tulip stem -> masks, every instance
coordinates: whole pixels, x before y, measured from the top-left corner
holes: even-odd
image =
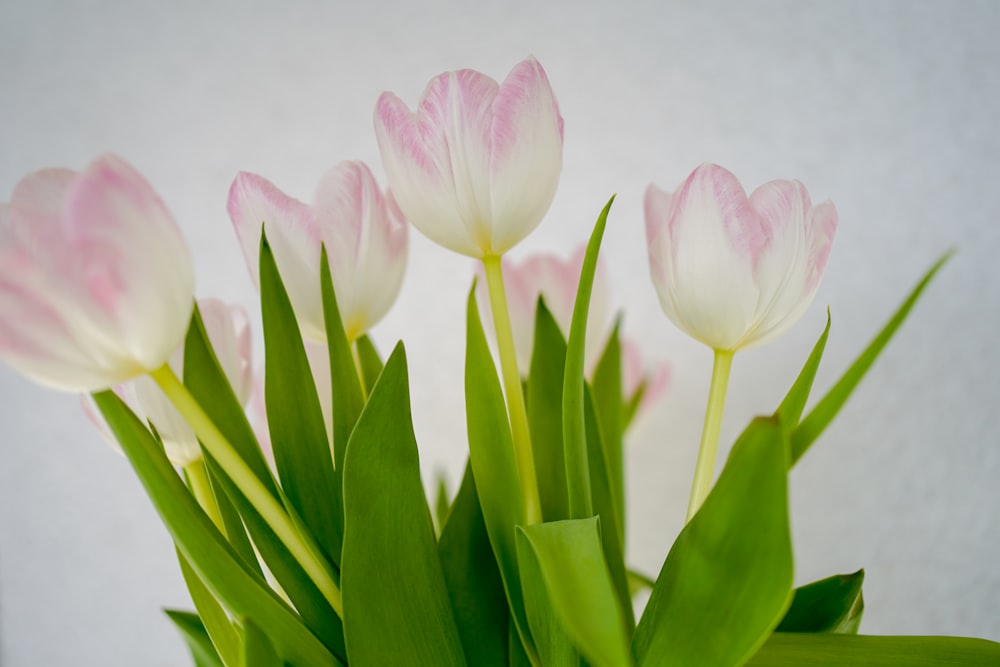
[[[686,521],[689,522],[695,515],[710,491],[714,475],[717,450],[731,366],[734,352],[730,351],[715,350],[714,363],[704,425],[696,466]]]
[[[204,460],[199,458],[183,467],[188,486],[196,500],[220,531],[225,534],[224,526],[219,507],[209,480]]]
[[[540,500],[530,434],[508,307],[500,257],[490,255],[482,259],[486,277],[495,328],[505,392],[508,406],[514,451],[524,501],[526,525],[541,523],[542,517]]]
[[[317,546],[297,529],[282,504],[264,485],[207,415],[196,400],[166,364],[149,374],[192,427],[203,445],[293,556],[339,616],[343,617],[341,592]]]

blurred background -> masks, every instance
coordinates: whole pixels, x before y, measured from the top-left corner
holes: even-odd
[[[148,178],[178,218],[194,256],[198,292],[255,307],[256,298],[225,209],[227,189],[238,170],[257,171],[294,196],[308,200],[322,172],[342,159],[363,159],[382,177],[372,126],[373,103],[384,89],[414,105],[427,81],[441,71],[471,66],[501,80],[514,63],[533,53],[546,68],[565,117],[565,168],[548,217],[513,255],[545,250],[567,255],[586,239],[603,202],[618,192],[602,252],[628,334],[641,342],[647,357],[672,364],[670,389],[631,433],[627,451],[629,562],[654,576],[683,522],[711,368],[711,353],[675,330],[661,312],[647,271],[641,197],[650,181],[671,190],[701,161],[719,162],[735,172],[749,190],[773,178],[799,178],[817,201],[830,197],[841,212],[828,272],[814,304],[794,329],[777,343],[737,355],[723,430],[723,451],[752,416],[774,410],[822,329],[828,304],[834,321],[816,392],[829,388],[934,259],[951,246],[960,248],[839,418],[791,474],[797,582],[866,568],[864,633],[961,634],[1000,640],[1000,520],[1000,356],[996,344],[1000,310],[1000,40],[1000,3],[982,2],[541,2],[92,2],[2,0],[0,15],[0,200],[6,200],[21,175],[45,166],[83,167],[103,150],[120,153]],[[82,416],[77,397],[44,390],[1,367],[0,392],[0,663],[6,665],[190,665],[182,640],[159,609],[190,606],[169,539],[126,461],[103,443]],[[372,335],[384,352],[404,337],[410,358],[414,417],[426,481],[443,471],[455,488],[465,458],[462,385],[464,302],[472,264],[413,233],[408,273],[397,304]]]

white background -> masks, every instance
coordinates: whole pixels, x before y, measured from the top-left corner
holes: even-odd
[[[833,327],[817,390],[829,387],[934,258],[953,245],[960,249],[837,421],[791,475],[798,582],[866,567],[864,632],[973,635],[1000,640],[1000,520],[1000,359],[996,346],[1000,292],[1000,141],[995,127],[1000,117],[1000,5],[989,2],[869,2],[642,3],[528,2],[343,3],[73,2],[0,2],[0,200],[25,172],[53,164],[80,168],[105,149],[124,155],[155,185],[184,229],[194,257],[198,292],[253,306],[255,297],[225,210],[227,188],[238,169],[261,173],[291,194],[308,199],[321,173],[341,159],[366,159],[382,177],[370,117],[379,92],[392,89],[412,105],[429,78],[444,70],[471,66],[501,79],[514,63],[533,52],[546,68],[566,119],[565,167],[555,201],[543,225],[514,252],[550,250],[566,255],[585,239],[602,204],[618,192],[603,252],[630,334],[641,340],[649,356],[670,360],[674,373],[669,393],[631,437],[628,452],[629,560],[654,574],[682,524],[711,364],[710,353],[674,330],[659,309],[645,260],[640,196],[650,180],[670,190],[703,160],[725,164],[751,189],[770,178],[799,178],[816,199],[834,199],[841,221],[824,284],[803,321],[778,343],[737,356],[723,432],[724,448],[754,414],[773,411],[822,328],[825,306],[832,307]],[[189,605],[166,533],[126,463],[91,431],[74,397],[43,390],[0,367],[0,661],[4,665],[189,665],[182,642],[159,608]],[[384,352],[401,336],[408,346],[415,417],[425,479],[444,469],[454,482],[465,461],[462,404],[463,308],[471,264],[413,234],[407,279],[396,306],[373,333]]]

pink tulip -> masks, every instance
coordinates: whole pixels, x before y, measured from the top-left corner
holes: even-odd
[[[352,340],[358,338],[383,317],[397,297],[405,268],[407,248],[407,226],[392,197],[383,195],[367,166],[361,162],[342,162],[325,174],[316,189],[311,206],[286,195],[262,177],[244,172],[239,174],[230,188],[228,209],[254,282],[259,284],[259,245],[263,223],[281,276],[304,335],[315,340],[326,340],[320,285],[320,262],[321,244],[325,244],[334,288],[347,335]]]
[[[474,70],[462,70],[440,74],[429,83],[413,113],[395,94],[382,93],[375,110],[375,131],[390,186],[404,214],[422,233],[440,245],[470,257],[500,256],[519,242],[538,225],[553,199],[562,165],[563,121],[543,68],[533,57],[516,64],[502,84]]]
[[[241,404],[246,405],[250,398],[252,387],[251,333],[246,312],[240,306],[228,306],[215,299],[199,300],[199,307],[209,339],[222,369]],[[168,458],[173,464],[182,467],[201,458],[201,449],[194,431],[150,377],[142,376],[127,383],[114,387],[114,391],[127,403],[143,422],[151,422],[162,441]],[[84,402],[85,412],[105,438],[117,449],[117,444],[96,408],[85,397]],[[182,376],[184,349],[183,343],[170,357],[169,365],[178,376]]]
[[[650,185],[645,198],[646,229],[651,273],[662,307],[671,321],[689,335],[719,351],[730,352],[767,343],[788,330],[810,305],[824,272],[837,223],[837,211],[830,201],[813,206],[805,187],[798,181],[777,180],[764,184],[748,197],[735,176],[720,166],[705,164],[695,170],[672,196]]]
[[[105,389],[161,367],[180,343],[188,327],[193,305],[193,271],[187,248],[171,215],[148,183],[134,169],[118,157],[105,155],[92,162],[81,174],[65,169],[46,169],[29,175],[17,183],[10,204],[0,204],[0,359],[34,381],[61,390],[87,392]]]
[[[652,406],[665,392],[670,382],[670,366],[665,362],[660,362],[649,364],[644,360],[639,344],[627,337],[623,336],[621,341],[623,382],[623,394],[627,402],[633,398],[640,388],[644,386],[644,391],[638,407],[637,412],[641,412]]]

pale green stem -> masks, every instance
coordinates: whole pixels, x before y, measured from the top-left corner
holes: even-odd
[[[527,526],[542,522],[542,515],[536,474],[526,410],[505,291],[500,256],[485,256],[483,262],[495,328],[502,373],[510,418],[515,458],[522,489]]]
[[[338,615],[343,616],[341,592],[314,544],[310,544],[295,527],[283,506],[262,483],[202,409],[196,400],[168,366],[164,366],[149,373],[173,404],[189,423],[206,449],[239,489],[301,566]]]
[[[715,350],[714,362],[706,414],[686,520],[690,521],[701,506],[710,491],[713,481],[720,431],[733,355],[732,351]]]
[[[217,501],[209,480],[204,460],[200,457],[183,467],[188,485],[194,497],[219,530],[225,535],[224,525]]]
[[[359,381],[363,398],[366,403],[369,396],[361,361],[360,354],[356,339],[349,343],[352,352],[352,356]]]

